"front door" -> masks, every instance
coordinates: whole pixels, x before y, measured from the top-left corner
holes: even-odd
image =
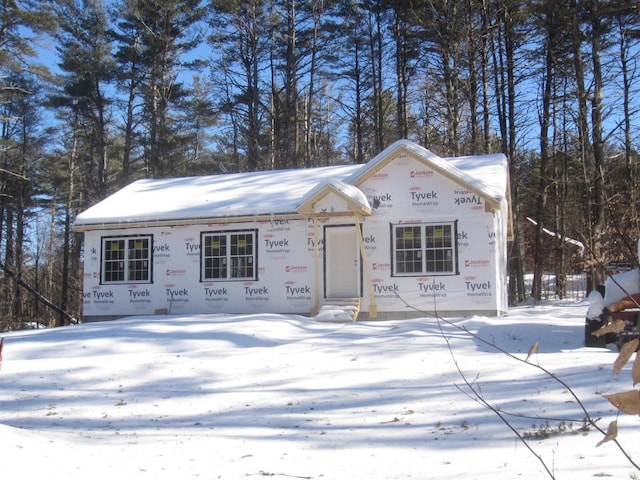
[[[360,298],[360,255],[356,229],[356,225],[341,225],[339,226],[325,226],[324,230],[325,246],[324,266],[325,270],[325,298]]]

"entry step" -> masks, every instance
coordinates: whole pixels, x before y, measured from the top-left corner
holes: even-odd
[[[336,322],[341,322],[356,321],[360,310],[360,298],[326,298],[318,313],[314,318],[319,321]]]

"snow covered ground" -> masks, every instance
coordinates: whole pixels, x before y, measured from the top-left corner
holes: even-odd
[[[0,373],[0,472],[22,478],[55,479],[233,479],[268,477],[288,479],[482,479],[549,478],[544,464],[557,479],[582,479],[590,477],[637,478],[640,474],[611,441],[596,448],[603,435],[596,430],[582,431],[583,411],[567,389],[535,367],[514,360],[451,325],[442,325],[451,353],[435,319],[324,324],[301,316],[271,315],[205,316],[155,316],[45,330],[5,333],[4,361]],[[628,366],[615,378],[611,372],[617,351],[583,347],[584,316],[588,305],[584,302],[513,308],[506,317],[455,319],[455,323],[524,360],[534,341],[541,343],[529,362],[547,368],[569,385],[604,431],[618,412],[601,394],[632,389]],[[619,416],[619,442],[640,462],[638,416]],[[529,451],[495,413],[474,400],[457,367],[485,400],[508,419],[545,464]]]

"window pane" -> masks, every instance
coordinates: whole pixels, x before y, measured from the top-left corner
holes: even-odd
[[[231,254],[230,258],[231,266],[231,278],[249,278],[253,277],[253,233],[242,234],[234,234],[230,235],[231,239]]]
[[[456,272],[455,245],[455,227],[453,223],[446,224],[429,224],[405,226],[394,226],[393,232],[394,238],[394,273],[402,275],[437,273],[444,274]]]
[[[421,230],[420,226],[408,226],[406,227],[397,227],[395,231],[396,256],[395,260],[397,273],[422,273],[422,253],[421,244],[422,246]]]
[[[442,225],[429,225],[425,226],[426,247],[426,272],[443,273],[454,272],[453,243],[453,230],[452,225],[448,224]]]
[[[123,239],[116,239],[114,240],[105,240],[103,249],[104,263],[103,267],[104,273],[104,282],[113,282],[124,281],[125,263],[125,243]]]
[[[106,283],[143,282],[151,282],[151,271],[152,237],[125,237],[123,238],[103,238],[103,249],[102,253],[103,257],[102,269],[103,273],[102,280]]]
[[[426,267],[428,272],[449,272],[453,271],[453,255],[451,249],[446,249],[444,250],[431,250],[426,252],[427,258],[427,263]]]
[[[204,237],[205,244],[204,265],[204,279],[218,279],[227,278],[227,237],[224,235],[210,235]]]
[[[149,243],[150,243],[148,238],[137,238],[128,240],[128,281],[149,281],[149,276],[150,255]]]
[[[452,248],[452,225],[428,225],[425,227],[426,233],[426,244],[427,248]]]
[[[203,237],[204,244],[203,267],[203,279],[244,279],[255,278],[255,232],[249,232],[208,234]]]

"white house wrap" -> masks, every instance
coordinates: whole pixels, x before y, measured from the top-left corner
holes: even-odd
[[[83,320],[88,321],[162,312],[179,314],[268,312],[305,314],[332,319],[336,311],[350,310],[357,318],[373,318],[423,316],[437,311],[438,315],[501,314],[507,311],[506,272],[507,239],[510,233],[510,214],[507,160],[503,154],[444,159],[405,139],[390,146],[366,164],[181,178],[138,180],[78,215],[73,229],[85,233]]]

